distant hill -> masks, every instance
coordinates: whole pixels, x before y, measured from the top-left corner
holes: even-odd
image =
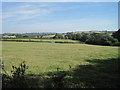
[[[30,36],[44,35],[42,36],[50,35],[55,35],[57,33],[55,32],[43,32],[41,33],[37,32],[39,33],[3,33],[3,35],[17,34],[25,35]],[[97,31],[93,30],[95,31],[81,31],[69,32],[66,33],[70,33],[77,34],[86,33],[110,33],[110,34],[116,31]],[[58,33],[61,34],[67,34],[65,33]]]
[[[42,33],[14,33],[15,34],[25,35],[30,36],[43,35],[55,35],[57,33],[51,32],[44,32]],[[12,33],[5,33],[3,34],[5,35],[14,34]]]
[[[29,35],[27,36],[31,35],[29,36],[34,35],[55,35],[57,33],[46,32],[42,32],[44,33],[24,33],[21,35]]]

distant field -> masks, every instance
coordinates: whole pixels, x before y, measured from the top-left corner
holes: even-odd
[[[56,42],[63,43],[61,42],[66,43],[80,43],[80,41],[67,39],[3,39],[3,40],[16,41],[32,41],[43,42],[47,42],[54,43]]]
[[[69,44],[51,43],[45,43],[27,42],[4,42],[3,40],[2,45],[3,45],[2,48],[3,61],[5,65],[5,68],[9,74],[11,69],[12,64],[13,65],[17,65],[16,66],[21,63],[21,62],[25,60],[27,65],[29,66],[27,73],[31,73],[38,74],[51,71],[56,71],[57,68],[60,68],[61,70],[65,70],[65,71],[69,69],[69,65],[72,65],[70,66],[74,67],[77,65],[86,65],[91,63],[84,60],[104,59],[117,58],[118,56],[118,47],[104,46],[91,45],[83,44]]]
[[[2,42],[0,40],[0,59],[2,56]]]
[[[56,35],[45,35],[47,36],[43,36],[43,38],[52,38]]]

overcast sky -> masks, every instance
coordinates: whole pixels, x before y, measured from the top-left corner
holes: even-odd
[[[102,30],[114,30],[116,31],[118,27],[118,3],[116,2],[48,2],[24,2],[3,2],[2,5],[2,31],[5,32],[29,32],[66,32],[75,31]],[[112,1],[118,1],[116,0],[111,0]],[[64,0],[62,1],[66,1],[68,0]],[[110,0],[106,0],[106,1],[110,1]]]

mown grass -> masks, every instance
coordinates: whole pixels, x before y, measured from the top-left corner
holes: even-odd
[[[106,59],[117,58],[118,56],[118,47],[106,46],[89,45],[85,44],[69,44],[51,43],[45,43],[27,42],[3,42],[2,45],[3,45],[2,48],[3,61],[5,65],[5,70],[10,74],[11,67],[12,65],[16,65],[16,66],[23,61],[26,61],[26,63],[29,67],[28,71],[27,69],[27,74],[39,74],[48,72],[52,72],[56,71],[56,68],[61,68],[59,69],[65,71],[69,70],[69,66],[72,66],[72,68],[76,67],[78,65],[93,65],[95,64],[87,61],[85,60],[93,60],[97,59],[101,60]]]

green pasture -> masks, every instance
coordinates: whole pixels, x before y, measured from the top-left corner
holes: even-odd
[[[46,72],[55,71],[56,71],[57,68],[60,68],[60,70],[64,70],[65,71],[69,69],[69,65],[73,67],[74,67],[77,65],[83,65],[92,64],[85,61],[87,60],[104,59],[117,58],[118,56],[118,47],[106,46],[89,45],[85,44],[69,44],[51,43],[45,43],[27,42],[4,42],[3,40],[2,45],[2,49],[3,63],[4,61],[6,71],[9,73],[12,68],[11,66],[14,65],[19,65],[22,61],[26,61],[26,63],[29,67],[29,70],[28,68],[27,73],[31,73],[38,74]]]

